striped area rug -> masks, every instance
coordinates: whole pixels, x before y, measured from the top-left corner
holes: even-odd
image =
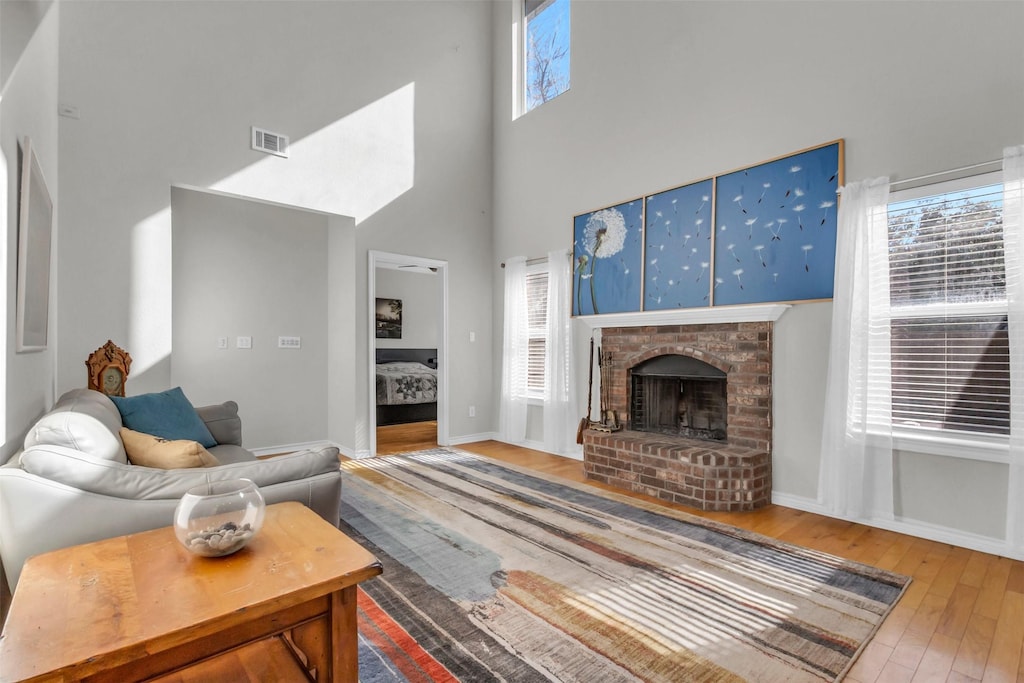
[[[910,582],[908,578],[632,499],[545,476],[455,449],[439,449],[346,462],[343,466],[342,529],[378,556],[385,573],[361,585],[359,597],[360,679],[363,683],[454,681],[576,681],[587,683],[626,681],[742,682],[839,681]]]

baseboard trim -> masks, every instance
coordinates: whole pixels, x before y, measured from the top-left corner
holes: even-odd
[[[371,457],[370,449],[361,449],[357,450],[335,444],[334,445],[339,448],[339,452],[346,457],[352,459],[362,459]]]
[[[501,438],[499,433],[495,432],[484,433],[449,438],[449,445],[455,446],[480,441],[491,440],[542,452],[579,461],[583,461],[583,455],[582,446],[579,446],[578,450],[574,452],[562,453],[553,452],[546,449],[543,442],[532,440],[527,440],[520,442],[512,442]]]
[[[785,507],[818,514],[825,516],[832,516],[827,513],[827,510],[814,499],[783,493],[773,491],[771,497],[772,504],[778,505]]]
[[[448,445],[458,445],[480,441],[493,440],[499,440],[496,432],[485,432],[483,433],[473,434],[454,437],[449,436]]]
[[[579,461],[583,461],[583,455],[582,446],[579,447],[577,451],[571,452],[554,452],[546,449],[542,441],[528,440],[521,442],[513,442],[502,439],[497,435],[492,439],[511,445],[518,446],[565,458]]]
[[[861,524],[925,539],[1018,560],[1024,560],[1024,548],[1014,548],[1005,540],[981,535],[931,524],[917,520],[902,518],[886,520],[845,517],[830,513],[817,500],[773,491],[771,503],[785,507]]]

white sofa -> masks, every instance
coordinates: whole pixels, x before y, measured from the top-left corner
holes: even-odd
[[[0,468],[0,558],[13,591],[26,558],[55,549],[171,525],[175,506],[188,488],[205,482],[237,478],[249,478],[258,485],[268,505],[288,501],[302,502],[336,527],[339,520],[341,480],[337,448],[325,447],[260,460],[241,446],[241,425],[235,402],[195,408],[218,444],[208,449],[222,464],[213,467],[166,470],[130,465],[120,437],[121,415],[112,401],[102,393],[78,388],[62,396],[52,410],[37,421],[26,437],[23,450]]]

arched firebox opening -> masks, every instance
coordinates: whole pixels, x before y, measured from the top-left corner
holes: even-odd
[[[657,433],[709,441],[727,442],[727,377],[726,373],[698,359],[683,355],[667,354],[647,360],[631,368],[630,397],[630,426],[636,431]]]

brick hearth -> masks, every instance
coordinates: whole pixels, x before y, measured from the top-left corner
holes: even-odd
[[[745,322],[710,324],[603,328],[601,348],[612,359],[605,365],[607,408],[616,411],[626,429],[612,434],[589,429],[584,435],[584,470],[589,479],[704,510],[735,511],[756,509],[769,503],[771,495],[771,358],[772,322]],[[726,443],[698,440],[630,430],[629,407],[630,369],[645,360],[669,353],[694,357],[721,370],[727,374],[728,425]]]

